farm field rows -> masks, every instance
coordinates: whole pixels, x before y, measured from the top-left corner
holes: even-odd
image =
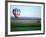
[[[37,23],[37,22],[35,23],[31,22],[27,23],[23,22],[12,22],[11,20],[11,29],[12,33],[14,31],[27,31],[32,30],[30,31],[35,30],[41,30],[41,23]]]

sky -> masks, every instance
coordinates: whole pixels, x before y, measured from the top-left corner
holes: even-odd
[[[20,9],[21,10],[20,17],[32,17],[37,18],[41,18],[41,6],[31,6],[19,5],[10,5],[10,12],[12,17],[14,17],[12,10],[16,8]]]

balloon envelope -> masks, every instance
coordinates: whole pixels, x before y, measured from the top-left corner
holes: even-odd
[[[16,8],[14,9],[13,10],[13,16],[14,14],[15,18],[19,18],[21,10],[20,12],[20,9]]]

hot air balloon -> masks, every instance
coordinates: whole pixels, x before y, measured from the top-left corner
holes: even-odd
[[[16,8],[14,9],[13,10],[13,16],[14,14],[15,18],[19,18],[21,10],[20,12],[20,9]]]

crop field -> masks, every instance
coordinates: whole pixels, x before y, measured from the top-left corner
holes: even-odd
[[[11,29],[12,33],[14,31],[30,31],[34,30],[32,31],[37,30],[41,30],[41,23],[35,22],[27,22],[29,23],[21,21],[17,22],[19,21],[13,21],[15,22],[11,21]]]

